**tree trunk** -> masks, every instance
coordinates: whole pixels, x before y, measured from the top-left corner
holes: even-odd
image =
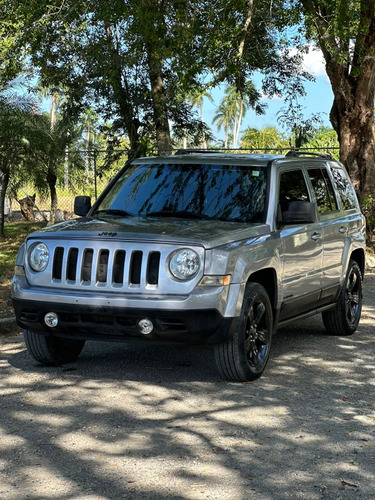
[[[374,112],[375,82],[371,75],[366,75],[368,70],[375,75],[375,69],[366,68],[361,76],[362,85],[358,85],[354,88],[350,87],[345,93],[341,91],[332,84],[335,96],[330,115],[331,123],[337,134],[340,145],[340,159],[347,169],[360,200],[370,194],[375,195],[375,167]],[[360,89],[364,84],[366,88],[365,93]]]
[[[171,154],[172,151],[170,135],[170,129],[168,119],[168,110],[162,71],[162,64],[158,54],[153,45],[146,43],[147,57],[148,55],[149,76],[151,87],[151,91],[155,126],[158,152],[159,156],[165,156]]]
[[[90,121],[88,118],[86,121],[85,143],[86,154],[85,159],[85,175],[86,185],[88,185],[90,181],[91,160],[90,135]]]
[[[9,174],[5,173],[0,170],[0,236],[4,236],[4,231],[5,211],[5,197],[9,181]]]
[[[307,23],[311,22],[314,27],[319,45],[323,53],[326,64],[326,69],[331,85],[334,96],[334,100],[330,115],[331,123],[337,134],[340,145],[340,159],[346,167],[353,183],[360,201],[368,195],[375,193],[375,153],[374,130],[375,70],[375,0],[361,0],[357,6],[353,6],[354,12],[352,18],[348,17],[351,12],[347,12],[343,18],[348,23],[349,18],[355,20],[352,26],[341,24],[327,3],[319,0],[302,0],[302,4],[309,17]]]
[[[35,205],[35,195],[36,197],[35,193],[33,196],[26,196],[26,197],[19,200],[17,200],[20,206],[21,213],[24,220],[29,221],[35,221],[34,207]]]
[[[50,130],[53,131],[55,127],[57,119],[57,111],[56,113],[57,107],[57,95],[54,93],[52,93],[51,97],[50,116]]]
[[[55,173],[51,171],[48,171],[47,176],[47,182],[49,186],[51,203],[50,215],[50,219],[48,225],[51,225],[55,223],[55,219],[56,215],[58,201],[57,196],[56,187],[57,177]]]
[[[65,148],[64,170],[64,186],[66,189],[69,185],[69,147],[68,144]]]
[[[123,81],[121,58],[113,38],[112,27],[108,22],[105,27],[107,38],[107,47],[110,55],[113,71],[110,83],[113,91],[115,101],[119,107],[120,113],[129,138],[130,146],[130,150],[129,157],[137,157],[140,153],[140,146],[139,131],[140,122],[135,116],[134,110],[130,99],[126,80]]]

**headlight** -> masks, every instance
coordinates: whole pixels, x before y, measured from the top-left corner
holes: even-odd
[[[49,259],[49,251],[47,247],[44,243],[35,243],[31,248],[29,254],[29,264],[32,269],[37,272],[41,272],[47,267]]]
[[[186,280],[190,279],[195,276],[198,272],[200,267],[200,260],[198,254],[194,250],[190,249],[184,248],[173,253],[170,259],[169,266],[170,271],[174,277],[180,280]]]

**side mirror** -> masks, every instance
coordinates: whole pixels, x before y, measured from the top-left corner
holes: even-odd
[[[285,224],[290,224],[311,223],[316,222],[316,214],[315,205],[313,202],[305,201],[293,201],[288,204],[288,210],[283,212],[282,213],[282,222]]]
[[[82,216],[86,216],[89,211],[91,208],[91,198],[88,196],[76,196],[74,202],[74,213],[77,215]]]

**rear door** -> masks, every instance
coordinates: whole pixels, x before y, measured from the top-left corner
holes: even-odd
[[[335,298],[340,288],[340,278],[342,270],[342,257],[344,250],[345,239],[348,231],[348,222],[344,216],[340,213],[339,204],[334,191],[332,181],[325,166],[308,168],[308,172],[314,193],[317,205],[319,219],[324,242],[323,247],[322,290],[322,294],[319,303],[321,305],[331,303]]]

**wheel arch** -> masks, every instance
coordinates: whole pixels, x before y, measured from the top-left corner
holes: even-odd
[[[276,270],[273,268],[267,268],[255,272],[250,275],[247,281],[247,283],[251,282],[255,282],[263,286],[267,292],[272,306],[273,313],[275,314],[277,303],[277,279]]]
[[[358,265],[361,271],[362,276],[364,275],[365,267],[365,253],[363,249],[357,249],[353,251],[350,256],[350,260],[354,260]]]

